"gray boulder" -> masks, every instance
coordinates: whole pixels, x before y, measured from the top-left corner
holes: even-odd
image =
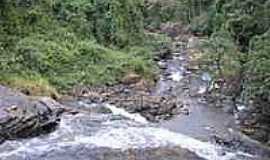
[[[49,98],[31,98],[26,96],[21,93],[0,85],[0,142],[3,142],[5,140],[10,140],[20,138],[24,138],[31,137],[50,132],[55,128],[60,120],[60,114],[65,110],[62,106],[53,100]]]

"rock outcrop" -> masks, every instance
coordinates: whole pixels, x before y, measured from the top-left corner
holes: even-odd
[[[10,140],[20,138],[25,138],[35,136],[52,131],[57,125],[60,120],[60,114],[65,110],[62,106],[53,100],[49,98],[31,98],[26,96],[19,92],[15,91],[3,86],[0,86],[0,142],[3,142],[5,140]]]
[[[149,120],[153,122],[161,120],[165,120],[170,118],[174,115],[178,115],[181,111],[182,106],[183,107],[182,103],[178,101],[176,97],[170,96],[157,96],[151,95],[151,92],[149,88],[137,87],[137,85],[118,85],[110,87],[94,87],[82,88],[84,92],[77,92],[83,94],[79,95],[76,95],[77,98],[83,100],[88,99],[90,102],[87,103],[108,103],[124,109],[131,113],[139,113]]]

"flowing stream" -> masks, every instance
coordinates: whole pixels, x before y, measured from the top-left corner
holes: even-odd
[[[160,62],[160,66],[165,64],[166,68],[153,92],[154,95],[172,94],[176,96],[185,103],[185,106],[189,113],[186,115],[180,115],[170,120],[155,124],[150,123],[143,117],[138,114],[130,114],[124,110],[108,104],[98,105],[88,104],[84,102],[77,103],[89,107],[103,107],[111,111],[111,113],[83,113],[75,115],[64,115],[58,128],[55,132],[35,138],[12,141],[8,141],[0,145],[0,160],[128,160],[132,159],[145,160],[243,160],[264,160],[260,155],[241,148],[241,144],[236,148],[232,148],[212,142],[211,138],[216,135],[229,139],[232,135],[235,126],[233,117],[228,114],[207,106],[207,104],[200,98],[196,98],[196,94],[203,94],[211,78],[208,74],[195,74],[192,77],[192,72],[187,70],[186,66],[187,62],[187,54],[176,54],[173,59]]]
[[[103,159],[101,158],[111,153],[115,156],[121,156],[119,157],[111,157],[111,159],[122,159],[129,158],[129,156],[122,155],[121,152],[132,149],[135,150],[142,150],[139,152],[143,152],[150,148],[161,148],[180,147],[198,155],[200,157],[195,157],[191,160],[198,160],[202,158],[209,160],[226,160],[235,159],[239,160],[238,156],[246,156],[250,158],[253,156],[238,152],[235,153],[229,152],[224,153],[221,147],[205,142],[200,141],[185,135],[169,131],[152,124],[148,124],[144,118],[137,115],[133,115],[126,112],[113,106],[105,105],[110,108],[114,114],[79,114],[75,116],[69,115],[64,116],[59,128],[53,133],[49,135],[20,141],[9,141],[0,146],[1,151],[0,156],[0,160],[64,160]],[[169,155],[175,158],[180,155]],[[145,152],[146,157],[147,152]]]

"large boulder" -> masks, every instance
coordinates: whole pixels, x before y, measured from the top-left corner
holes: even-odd
[[[53,100],[49,98],[30,98],[16,91],[14,91],[6,87],[0,85],[0,142],[3,142],[4,140],[8,140],[20,138],[25,138],[34,136],[49,132],[53,130],[57,125],[60,120],[59,116],[63,111],[63,107],[59,104]]]

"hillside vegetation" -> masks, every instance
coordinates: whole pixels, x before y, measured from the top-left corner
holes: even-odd
[[[0,64],[0,82],[13,86],[21,88],[41,88],[41,92],[59,89],[67,89],[75,85],[82,84],[90,84],[94,85],[115,83],[125,74],[129,72],[134,72],[150,79],[153,74],[153,67],[151,51],[143,46],[144,42],[143,23],[143,1],[137,0],[76,0],[17,0],[13,1],[7,0],[0,0],[0,55],[1,59]]]
[[[210,51],[209,55],[213,58],[208,59],[213,62],[212,64],[217,66],[216,75],[218,77],[226,80],[225,82],[230,91],[228,92],[234,99],[238,99],[244,103],[248,103],[250,99],[261,101],[266,101],[270,102],[270,44],[270,14],[269,10],[270,4],[270,0],[252,1],[248,0],[240,1],[231,0],[227,1],[220,0],[214,2],[211,6],[207,14],[202,14],[201,20],[205,21],[199,24],[205,24],[203,32],[208,34],[210,37],[209,45]],[[197,28],[201,28],[199,25]]]

